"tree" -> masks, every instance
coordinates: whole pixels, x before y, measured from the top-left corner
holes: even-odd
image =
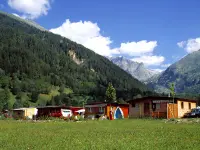
[[[0,87],[4,88],[9,86],[9,79],[10,81],[9,77],[5,76],[0,76]]]
[[[106,98],[107,102],[114,102],[116,99],[116,91],[112,84],[110,83],[109,82],[106,92]]]
[[[4,89],[6,90],[0,90],[0,111],[4,109],[8,109],[9,97],[9,93],[8,89]]]
[[[27,100],[23,102],[23,107],[29,107],[30,106],[28,101]]]
[[[67,106],[71,106],[72,105],[71,98],[69,96],[65,96],[64,98],[63,96],[63,103]]]
[[[170,91],[170,95],[172,95],[173,101],[174,104],[174,98],[176,93],[175,92],[175,83],[170,83],[169,86]]]
[[[21,99],[21,94],[19,94],[16,96],[16,100],[13,106],[13,108],[19,108],[23,107],[23,103]]]
[[[37,91],[33,91],[31,94],[31,102],[35,102],[33,103],[37,102],[39,96],[39,92]]]
[[[197,98],[197,105],[200,106],[200,94]]]
[[[62,97],[59,95],[55,96],[54,99],[55,105],[57,105],[58,106],[63,104],[62,101]]]
[[[62,93],[64,92],[65,87],[66,86],[62,84],[59,89],[59,92]]]

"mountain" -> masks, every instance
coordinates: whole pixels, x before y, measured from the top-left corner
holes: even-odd
[[[143,82],[149,79],[150,78],[151,78],[155,75],[159,74],[159,72],[152,70],[146,68],[143,63],[141,63],[135,62],[124,57],[112,57],[108,59],[110,59],[110,60],[124,70],[130,74],[135,78],[136,78],[141,81]]]
[[[116,65],[111,62],[106,58],[97,54],[81,45],[74,42],[68,39],[41,29],[27,21],[13,15],[2,13],[0,13],[0,92],[0,106],[5,107],[21,107],[29,105],[55,105],[66,104],[81,105],[88,101],[104,101],[105,92],[109,82],[111,82],[116,90],[117,98],[129,99],[138,94],[150,94],[152,93],[149,88]],[[2,102],[8,99],[9,96],[12,100],[8,103]]]
[[[177,94],[178,93],[192,93],[196,94],[200,93],[200,50],[189,54],[177,62],[173,64],[169,67],[159,76],[153,81],[148,83],[148,85],[156,90],[160,87],[161,87],[166,90],[168,87],[169,83],[174,82],[175,84]]]
[[[32,20],[24,19],[19,16],[14,15],[12,14],[6,13],[2,11],[0,11],[0,14],[5,15],[16,20],[21,22],[22,23],[26,23],[26,24],[36,28],[42,31],[49,31],[47,30],[43,27],[38,24]]]

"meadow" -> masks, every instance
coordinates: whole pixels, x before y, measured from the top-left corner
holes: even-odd
[[[3,150],[21,149],[19,150],[36,149],[48,150],[55,149],[66,149],[73,150],[77,149],[86,150],[113,150],[122,149],[126,150],[139,149],[151,150],[162,149],[171,149],[169,150],[178,149],[200,149],[199,143],[200,135],[200,127],[198,123],[188,124],[182,123],[178,124],[172,123],[166,123],[161,120],[135,119],[126,119],[128,120],[98,121],[74,122],[67,122],[61,121],[42,122],[10,121],[0,121],[0,149]]]

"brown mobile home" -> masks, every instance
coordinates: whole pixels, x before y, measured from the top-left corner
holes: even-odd
[[[196,102],[197,101],[193,100],[178,98],[174,98],[174,102],[173,103],[172,97],[155,97],[151,96],[153,97],[145,97],[132,100],[129,101],[129,117],[147,117],[166,118],[180,118],[184,116],[184,114],[190,111],[192,110],[190,109],[196,108]]]

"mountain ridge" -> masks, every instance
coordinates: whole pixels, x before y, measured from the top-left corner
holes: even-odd
[[[199,50],[197,51],[196,51],[187,55],[167,68],[158,78],[150,83],[148,83],[148,86],[155,89],[155,90],[159,88],[156,88],[156,86],[160,86],[164,88],[168,88],[169,87],[168,84],[174,82],[176,86],[176,92],[179,93],[199,93],[200,87],[200,78],[199,80],[200,72],[200,50]]]
[[[136,78],[141,81],[144,82],[150,78],[157,74],[159,74],[159,72],[149,69],[146,68],[143,63],[141,63],[135,62],[131,60],[121,56],[119,57],[115,57],[107,58],[111,61],[127,72],[133,76],[135,78]]]

